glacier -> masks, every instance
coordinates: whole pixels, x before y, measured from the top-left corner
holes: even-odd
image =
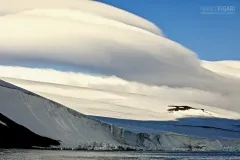
[[[0,112],[6,118],[20,126],[25,131],[40,138],[46,138],[55,144],[60,143],[59,145],[49,145],[49,149],[54,148],[63,149],[102,150],[150,150],[217,151],[224,150],[239,151],[240,145],[240,98],[240,65],[239,61],[221,61],[213,62],[200,60],[195,53],[180,44],[169,39],[160,28],[143,18],[122,10],[99,2],[84,0],[21,0],[8,0],[7,2],[0,0],[4,5],[0,6]],[[0,126],[5,130],[9,125],[4,121],[0,119]],[[31,146],[41,148],[42,146]]]
[[[111,122],[107,123],[108,120],[101,120],[95,117],[90,117],[70,109],[62,105],[23,89],[0,80],[1,109],[0,110],[3,115],[31,130],[33,132],[45,137],[60,141],[60,146],[49,146],[51,147],[61,149],[101,150],[178,150],[192,151],[223,150],[239,150],[240,141],[232,138],[240,138],[239,127],[235,130],[228,130],[228,134],[228,138],[211,139],[194,137],[163,131],[154,132],[146,130],[145,126],[141,125],[136,125],[137,128],[117,125],[115,122]],[[224,131],[214,129],[213,132],[223,132],[224,135],[227,135]],[[230,120],[227,124],[233,125]],[[39,148],[43,146],[32,146]],[[127,123],[129,126],[131,123]],[[138,132],[140,131],[146,131],[144,132]],[[162,129],[164,128],[157,126]]]

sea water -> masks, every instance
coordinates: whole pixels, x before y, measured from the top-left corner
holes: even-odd
[[[0,160],[226,160],[240,160],[240,152],[102,152],[80,151],[61,151],[41,150],[0,150]]]

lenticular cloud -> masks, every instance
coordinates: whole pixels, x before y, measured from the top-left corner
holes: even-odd
[[[165,37],[160,29],[150,22],[142,18],[122,10],[98,2],[83,0],[53,0],[49,1],[43,0],[22,0],[21,2],[17,0],[10,0],[6,1],[0,0],[3,5],[0,6],[0,64],[6,64],[6,62],[12,65],[16,64],[24,66],[27,63],[35,63],[39,66],[45,63],[50,63],[52,68],[57,64],[68,66],[72,66],[77,69],[87,69],[96,72],[100,75],[109,76],[115,76],[124,80],[151,86],[167,86],[171,88],[190,88],[194,90],[203,91],[203,93],[210,92],[213,96],[215,92],[219,97],[223,97],[225,103],[221,108],[232,106],[228,103],[231,101],[234,106],[239,105],[239,101],[236,97],[240,96],[240,82],[238,78],[234,78],[225,74],[220,74],[213,68],[203,64],[193,52],[181,45]],[[12,77],[16,78],[16,72],[7,73],[2,71],[0,77]],[[51,78],[48,82],[54,83],[57,81]],[[28,75],[26,79],[33,80]],[[70,74],[69,79],[71,79],[72,73]],[[23,75],[28,73],[20,73]],[[105,82],[110,84],[110,81]],[[37,70],[32,69],[33,72]]]

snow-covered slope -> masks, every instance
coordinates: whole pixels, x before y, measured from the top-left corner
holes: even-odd
[[[100,117],[109,117],[121,119],[126,119],[146,121],[153,121],[153,125],[143,122],[139,122],[130,127],[126,125],[125,121],[118,120],[116,124],[125,127],[129,127],[130,129],[137,128],[139,132],[152,132],[169,131],[182,134],[209,138],[224,137],[229,138],[228,131],[222,131],[225,130],[229,130],[238,131],[238,128],[240,116],[239,112],[234,112],[227,109],[220,109],[227,105],[229,106],[227,97],[219,96],[213,93],[190,89],[181,89],[177,90],[169,87],[153,87],[136,84],[111,77],[103,79],[102,82],[100,77],[86,75],[82,74],[80,78],[82,83],[77,86],[68,85],[63,81],[56,83],[42,82],[30,80],[23,80],[28,78],[26,77],[21,77],[24,79],[8,78],[1,78],[7,81],[34,92],[71,108],[77,111],[94,117],[98,115],[97,119],[108,121],[108,119],[103,119]],[[24,72],[29,73],[27,68],[16,68],[12,67],[8,68],[4,67],[6,73],[13,73],[14,70],[20,73]],[[170,106],[187,106],[192,107],[181,110],[175,110]],[[46,76],[48,70],[40,70],[42,76],[50,78],[47,81],[51,80],[51,76]],[[216,131],[210,128],[218,128],[220,134],[212,134]],[[63,75],[56,70],[56,75],[51,75],[56,78],[57,73]],[[230,134],[238,135],[240,133],[230,132]],[[225,123],[225,119],[231,119]],[[64,80],[64,78],[60,78],[60,80]]]
[[[74,111],[54,102],[41,97],[26,90],[14,86],[1,80],[0,85],[1,104],[0,111],[3,115],[22,126],[25,127],[36,134],[59,141],[61,145],[55,147],[79,149],[89,149],[100,150],[105,149],[109,150],[118,149],[133,149],[156,150],[222,150],[227,149],[234,150],[238,150],[240,142],[235,139],[240,137],[238,130],[223,130],[215,128],[206,129],[202,128],[196,129],[202,133],[211,134],[218,131],[217,136],[206,138],[201,138],[177,134],[165,131],[163,126],[168,129],[172,127],[181,131],[183,127],[174,127],[173,124],[160,124],[161,127],[154,122],[141,122],[140,125],[133,124],[138,122],[127,122],[124,126],[121,119],[119,124],[111,120],[107,120],[102,118],[93,117],[93,119]],[[228,120],[224,123],[228,125],[233,125],[232,121]],[[161,130],[156,130],[156,126],[150,126],[156,124]],[[0,125],[6,126],[6,124],[2,122]],[[94,120],[99,118],[102,122]],[[233,137],[235,140],[228,139]],[[225,137],[217,137],[221,135]],[[149,130],[151,128],[155,130]]]
[[[177,96],[171,97],[171,93],[177,92],[175,90],[171,91],[171,88],[156,88],[157,91],[163,94],[165,93],[167,95],[148,95],[148,93],[136,91],[132,93],[125,91],[117,91],[112,88],[110,90],[98,88],[90,88],[86,86],[80,87],[66,85],[47,83],[32,81],[22,80],[10,78],[1,78],[6,81],[7,81],[31,91],[40,95],[67,106],[77,111],[81,112],[85,114],[92,115],[126,119],[143,120],[174,120],[178,118],[186,117],[190,116],[215,117],[228,118],[232,119],[236,119],[240,118],[240,114],[226,109],[220,109],[218,105],[214,105],[215,100],[217,99],[209,100],[194,100],[193,97],[184,100],[185,97],[190,96],[187,94],[177,98]],[[188,111],[170,112],[168,110],[170,105],[187,105],[197,109],[197,110],[192,109]],[[195,91],[196,99],[201,95],[200,91]],[[202,93],[203,96],[205,94],[211,97],[211,93]],[[147,91],[151,91],[151,88],[146,88]],[[187,90],[185,91],[195,92],[191,90]],[[217,96],[212,95],[212,97],[217,98]],[[200,109],[207,110],[204,112]],[[223,100],[220,101],[224,102]]]
[[[78,145],[93,142],[103,142],[113,144],[117,144],[112,137],[100,124],[95,121],[89,119],[85,116],[58,104],[48,100],[40,97],[27,91],[21,90],[13,86],[8,84],[3,81],[0,81],[0,91],[1,103],[0,112],[5,116],[17,123],[20,124],[29,129],[33,132],[46,137],[61,141],[61,147],[77,147]]]

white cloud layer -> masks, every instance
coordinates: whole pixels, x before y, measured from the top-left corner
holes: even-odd
[[[0,0],[1,5],[0,8],[0,64],[8,62],[12,64],[16,63],[23,64],[30,62],[58,64],[73,66],[79,68],[94,70],[103,75],[108,76],[114,76],[119,78],[95,76],[90,76],[82,74],[35,69],[0,67],[0,77],[10,77],[43,82],[80,86],[84,83],[87,87],[108,88],[115,90],[123,90],[123,92],[135,92],[139,94],[162,95],[173,98],[170,100],[180,100],[186,102],[212,106],[232,110],[239,112],[238,107],[240,103],[238,99],[240,95],[240,82],[238,78],[233,78],[225,74],[220,74],[215,67],[208,66],[199,60],[195,53],[175,42],[163,36],[162,31],[150,22],[130,13],[98,2],[75,0],[54,0],[50,1],[42,0],[10,0],[6,1]],[[235,73],[239,71],[239,67]],[[90,83],[94,80],[94,84]]]
[[[109,117],[148,120],[170,120],[184,116],[185,113],[173,115],[167,111],[169,105],[188,105],[196,108],[205,109],[209,114],[205,115],[198,111],[196,113],[197,116],[208,116],[212,114],[219,117],[234,118],[240,118],[240,111],[238,105],[240,102],[239,98],[237,94],[225,94],[191,88],[174,88],[167,86],[151,86],[139,83],[127,81],[113,76],[109,77],[103,76],[94,76],[81,73],[63,72],[50,69],[38,69],[19,67],[12,67],[0,66],[1,79],[2,79],[31,91],[58,102],[82,113],[93,115],[105,116]],[[194,116],[194,112],[190,111],[190,116]],[[235,113],[230,111],[235,111]]]
[[[45,0],[10,0],[6,1],[4,0],[0,0],[0,4],[5,4],[0,6],[0,15],[14,14],[23,12],[24,11],[30,11],[36,9],[69,9],[78,11],[81,13],[88,14],[104,19],[102,20],[106,19],[114,21],[117,23],[121,23],[143,29],[158,35],[161,35],[162,33],[160,29],[150,22],[140,17],[130,13],[114,7],[94,1],[88,0],[53,0],[49,1]],[[86,20],[90,17],[85,17]],[[79,14],[75,16],[78,18]]]
[[[233,77],[238,78],[240,78],[240,61],[231,61],[227,60],[229,61],[220,61],[212,62],[206,61],[202,61],[202,66],[207,69],[222,75],[225,76],[231,76],[233,79]]]

